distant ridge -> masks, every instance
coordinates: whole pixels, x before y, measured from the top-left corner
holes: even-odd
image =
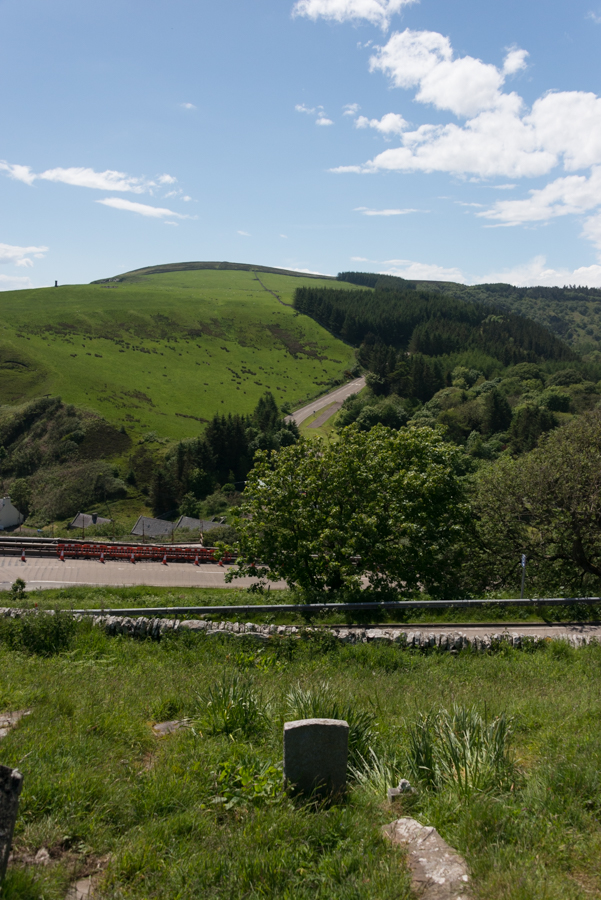
[[[238,263],[210,261],[195,261],[157,265],[133,270],[114,277],[95,280],[90,284],[101,284],[126,281],[140,276],[197,270],[219,270],[242,271],[254,271],[299,277],[332,280],[336,280],[335,276],[324,275],[258,265]]]

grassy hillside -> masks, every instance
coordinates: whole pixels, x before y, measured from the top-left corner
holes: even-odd
[[[308,317],[299,315],[291,307],[294,289],[304,284],[332,284],[331,280],[261,271],[222,269],[180,270],[181,264],[154,274],[129,273],[102,283],[0,293],[0,402],[10,405],[43,395],[60,395],[65,402],[97,411],[107,420],[137,435],[152,431],[169,440],[193,436],[216,412],[250,412],[267,389],[272,390],[278,402],[295,405],[324,391],[354,365],[354,351]]]

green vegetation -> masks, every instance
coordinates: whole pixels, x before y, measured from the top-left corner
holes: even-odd
[[[431,595],[454,596],[457,576],[469,540],[470,512],[461,481],[465,468],[465,454],[444,440],[441,433],[428,428],[394,431],[379,426],[363,433],[355,427],[343,430],[336,445],[303,441],[270,454],[257,452],[240,508],[232,519],[239,535],[238,567],[227,578],[250,575],[266,581],[285,579],[290,586],[296,585],[306,599],[325,594],[353,596],[362,591],[362,579],[368,579],[370,589],[378,595],[412,596],[420,587]]]
[[[4,631],[0,636],[0,710],[33,710],[2,742],[2,763],[19,767],[25,776],[14,853],[3,893],[7,900],[62,900],[70,883],[95,872],[100,895],[107,898],[293,898],[410,899],[403,854],[381,838],[380,826],[404,814],[437,827],[445,839],[467,857],[476,900],[582,900],[601,891],[600,767],[601,651],[597,645],[575,651],[558,641],[532,653],[504,647],[488,654],[420,652],[370,645],[340,647],[317,639],[272,639],[262,651],[243,639],[181,635],[154,642],[112,638],[82,622],[54,652],[38,644],[11,650]],[[331,807],[295,804],[282,792],[282,723],[291,715],[311,710],[353,716],[354,755],[347,800]],[[419,790],[391,808],[385,790],[407,776]],[[185,727],[162,738],[153,734],[151,723],[181,719]],[[30,864],[41,847],[51,854],[48,866]],[[253,708],[250,729],[239,711]]]
[[[522,288],[503,283],[475,285],[471,286],[450,282],[424,281],[411,281],[396,277],[369,273],[346,272],[338,275],[340,281],[373,288],[380,287],[396,290],[415,290],[441,294],[469,301],[480,301],[530,319],[547,328],[575,349],[583,353],[594,354],[601,349],[601,289],[583,286],[569,285],[562,288],[541,286]]]
[[[294,444],[300,435],[295,423],[285,421],[271,392],[267,392],[260,400],[251,415],[216,415],[208,425],[202,437],[180,442],[167,453],[162,464],[155,469],[152,482],[151,503],[157,514],[179,507],[181,514],[194,516],[206,509],[210,515],[223,511],[239,499],[238,495],[243,489],[257,450],[276,450]]]
[[[130,274],[103,283],[1,293],[0,298],[0,397],[4,404],[14,404],[50,393],[79,408],[92,409],[115,426],[124,426],[131,436],[174,440],[192,437],[217,413],[250,413],[265,390],[272,390],[279,404],[286,402],[294,406],[340,382],[354,365],[354,352],[309,319],[298,316],[292,307],[292,293],[299,284],[329,282],[268,272],[213,270],[181,271],[176,267],[163,267],[162,274]]]

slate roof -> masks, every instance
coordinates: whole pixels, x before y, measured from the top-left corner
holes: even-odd
[[[70,528],[86,528],[96,525],[108,524],[113,520],[93,514],[78,513],[69,525]]]
[[[158,536],[170,535],[174,529],[174,523],[164,520],[144,516],[140,516],[132,529],[131,534],[139,536],[153,537]]]

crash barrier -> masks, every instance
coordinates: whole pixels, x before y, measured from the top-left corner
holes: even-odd
[[[410,601],[335,603],[297,604],[283,604],[277,603],[263,604],[205,606],[142,607],[110,609],[75,609],[70,611],[78,615],[147,616],[204,615],[236,615],[256,613],[286,613],[297,612],[309,617],[324,612],[393,611],[405,612],[410,609],[432,610],[439,609],[457,609],[476,608],[484,606],[490,609],[517,607],[528,607],[536,611],[536,607],[556,606],[601,605],[601,597],[585,597],[583,598],[527,598],[494,600],[482,599]]]
[[[197,565],[210,563],[225,564],[231,564],[236,558],[232,553],[225,553],[221,558],[214,548],[203,548],[166,545],[112,544],[104,543],[57,543],[55,550],[60,560],[73,559],[95,559],[102,562],[114,560],[124,560],[132,563],[152,561],[166,564],[174,562],[183,563],[189,563]]]
[[[216,549],[183,544],[158,544],[99,542],[81,540],[65,541],[61,539],[42,539],[23,536],[19,538],[0,538],[0,556],[17,556],[24,562],[31,558],[58,556],[60,560],[73,559],[94,559],[103,562],[111,560],[124,560],[134,563],[140,561],[152,561],[168,564],[172,562],[185,562],[199,565],[209,563],[230,564],[237,558],[229,552],[220,558]]]

